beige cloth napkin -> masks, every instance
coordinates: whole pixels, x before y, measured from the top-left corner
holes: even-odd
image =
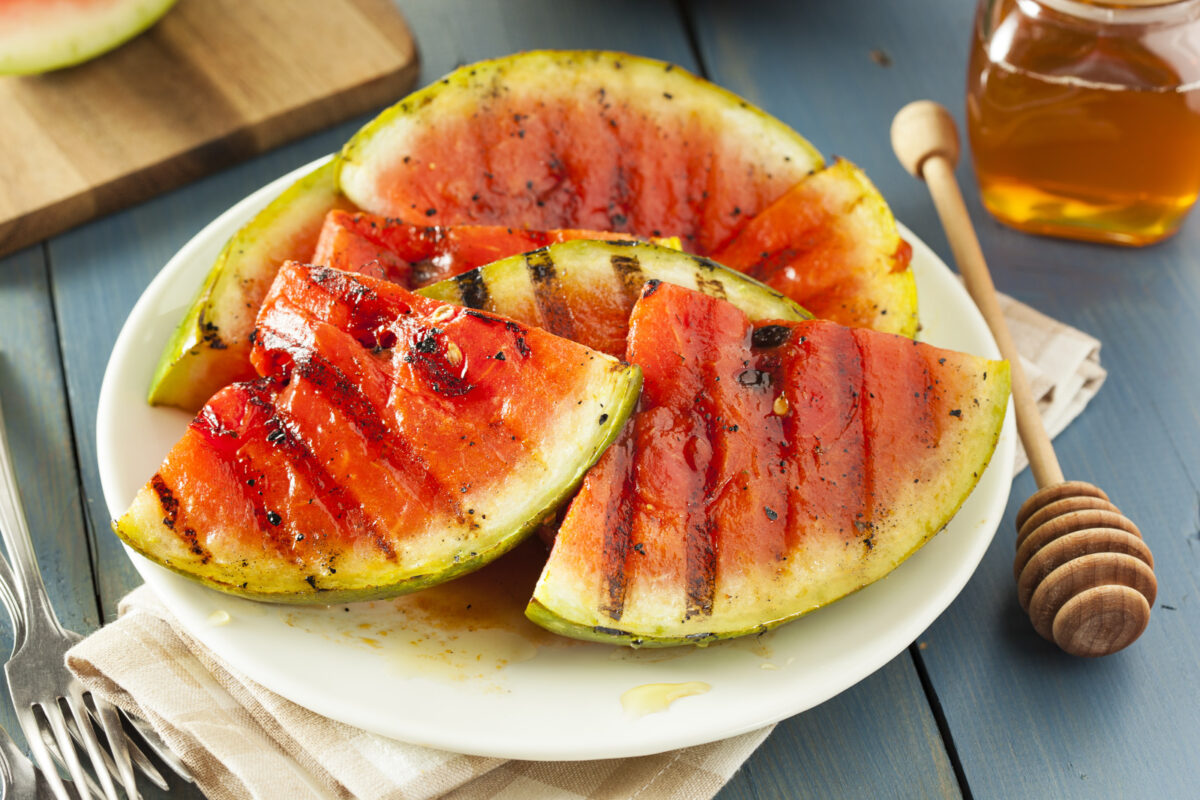
[[[194,773],[198,784],[211,800],[346,798],[393,800],[443,797],[455,800],[643,798],[693,800],[711,798],[770,733],[768,728],[719,742],[648,757],[579,762],[524,762],[461,755],[386,739],[320,716],[290,702],[231,670],[180,629],[176,620],[145,586],[123,599],[118,621],[91,635],[68,654],[68,663],[89,689],[149,721]],[[1003,296],[1002,304],[1052,437],[1079,414],[1101,385],[1106,373],[1099,365],[1099,341]],[[1019,452],[1014,474],[1026,465],[1024,454]]]
[[[1103,384],[1108,374],[1099,361],[1101,343],[1092,336],[1051,318],[1000,292],[999,301],[1042,416],[1047,433],[1053,438],[1081,413]],[[1027,457],[1018,438],[1014,476],[1028,465]]]
[[[68,664],[88,688],[150,723],[193,772],[199,785],[210,800],[302,800],[313,799],[412,800],[443,797],[454,800],[635,798],[692,800],[712,797],[770,732],[768,728],[715,743],[648,757],[577,762],[532,762],[468,756],[395,741],[322,717],[279,696],[230,669],[186,633],[148,587],[141,586],[121,601],[118,621],[87,638],[68,653]]]

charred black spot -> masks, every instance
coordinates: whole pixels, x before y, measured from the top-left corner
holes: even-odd
[[[767,349],[779,347],[788,341],[792,332],[790,327],[782,325],[765,325],[754,329],[752,336],[752,347]]]
[[[179,502],[160,474],[156,472],[151,479],[151,485],[158,498],[165,515],[163,519],[163,524],[173,530],[178,516]]]
[[[487,283],[479,270],[471,270],[457,276],[453,279],[462,302],[465,306],[476,309],[486,307],[489,301],[489,295]]]
[[[736,377],[737,382],[743,386],[764,389],[771,387],[772,379],[770,373],[751,368],[742,371]]]
[[[628,633],[622,630],[604,626],[592,626],[592,630],[597,634],[616,637],[621,637],[628,636]]]

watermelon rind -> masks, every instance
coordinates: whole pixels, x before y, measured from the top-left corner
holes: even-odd
[[[337,162],[331,160],[297,180],[229,239],[206,276],[204,283],[162,352],[148,391],[149,404],[171,406],[195,412],[219,389],[235,381],[256,377],[249,361],[250,339],[259,307],[280,265],[289,259],[309,260],[327,212],[335,208],[352,208],[336,187]]]
[[[120,0],[105,2],[43,2],[39,0],[18,0],[0,5],[0,74],[11,75],[36,74],[80,64],[115,48],[138,35],[154,24],[175,4],[176,0]]]
[[[777,319],[795,321],[811,319],[812,315],[789,298],[750,277],[704,257],[651,243],[573,240],[501,260],[418,290],[422,296],[504,314],[562,335],[566,332],[555,329],[557,319],[540,307],[547,304],[546,294],[551,288],[585,290],[593,296],[626,297],[630,309],[645,282],[655,280],[697,290],[732,302],[752,320]],[[570,291],[557,301],[570,307]],[[575,309],[582,316],[588,309]],[[583,342],[597,348],[599,343]],[[622,339],[619,354],[625,351]]]

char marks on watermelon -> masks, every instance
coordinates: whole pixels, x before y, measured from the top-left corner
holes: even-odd
[[[388,282],[327,268],[286,263],[260,311],[251,358],[262,378],[224,388],[205,406],[116,529],[137,549],[163,564],[222,589],[257,598],[293,602],[334,602],[395,594],[433,584],[482,565],[513,546],[565,497],[622,425],[638,391],[637,370],[584,347],[507,319],[422,298]]]
[[[568,241],[496,262],[420,290],[421,294],[449,302],[498,313],[547,330],[616,357],[625,357],[629,317],[646,281],[655,280],[689,287],[730,301],[753,319],[802,320],[812,316],[778,292],[709,259],[648,243],[608,241]]]
[[[371,274],[399,283],[407,288],[420,288],[501,259],[561,242],[578,239],[620,240],[629,236],[610,232],[575,229],[536,230],[494,225],[437,225],[413,222],[361,212],[335,210],[328,213],[311,261],[341,270]]]
[[[689,251],[708,252],[822,161],[819,154],[801,136],[739,98],[671,64],[619,53],[592,51],[537,51],[469,65],[401,101],[360,131],[342,150],[341,186],[360,207],[373,212],[407,218],[425,216],[430,223],[499,225],[533,229],[580,228],[626,232],[643,238],[680,235]]]
[[[648,284],[631,317],[628,358],[642,367],[646,379],[639,408],[622,436],[593,469],[567,512],[528,612],[531,618],[554,631],[578,637],[650,645],[679,644],[762,631],[826,604],[882,577],[946,524],[973,487],[991,455],[1003,420],[1008,388],[1006,364],[943,350],[896,336],[823,322],[751,322],[728,302],[668,284]]]

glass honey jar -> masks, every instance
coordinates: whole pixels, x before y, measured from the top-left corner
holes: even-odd
[[[1128,245],[1148,245],[1174,233],[1200,193],[1200,0],[1124,0],[980,0],[977,11],[969,67],[967,95],[968,132],[983,204],[1001,222],[1029,232]]]

